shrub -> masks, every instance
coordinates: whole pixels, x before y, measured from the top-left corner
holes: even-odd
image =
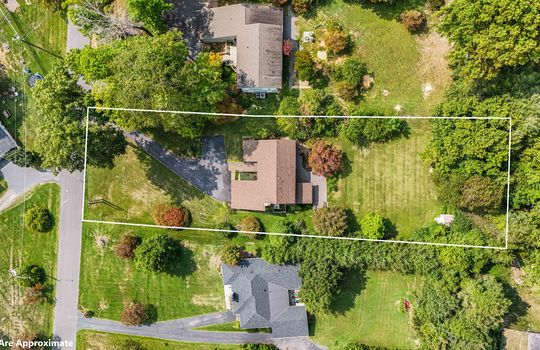
[[[241,259],[241,250],[239,246],[235,245],[225,245],[222,249],[220,254],[221,260],[224,263],[228,265],[235,266],[239,264]]]
[[[285,96],[280,102],[280,104],[276,114],[279,115],[283,116],[294,115],[298,115],[299,113],[300,104],[297,98],[296,98],[292,96]]]
[[[402,12],[400,16],[403,24],[409,31],[413,32],[418,30],[423,26],[425,21],[425,17],[423,13],[417,10],[409,10]]]
[[[292,7],[295,13],[301,15],[307,12],[311,7],[314,1],[312,0],[292,0]]]
[[[430,10],[434,11],[438,10],[445,5],[445,0],[428,0],[428,6]]]
[[[226,238],[231,238],[237,233],[233,232],[227,232],[230,230],[235,230],[235,228],[231,223],[227,222],[223,222],[219,224],[214,227],[219,230],[229,230],[227,231],[219,231],[217,232],[221,237]]]
[[[368,73],[366,65],[362,61],[355,57],[349,57],[342,63],[334,67],[332,73],[332,77],[335,81],[334,88],[337,94],[345,100],[350,100],[359,96],[363,88],[363,77]]]
[[[124,303],[124,308],[121,315],[121,322],[129,326],[136,326],[143,325],[148,320],[147,310],[146,306],[142,302],[126,301]]]
[[[115,350],[146,350],[149,349],[145,347],[142,342],[132,339],[126,339],[117,342],[114,347]]]
[[[480,211],[480,212],[497,210],[500,206],[504,195],[503,192],[503,187],[491,179],[486,177],[478,176],[472,176],[465,182],[459,205],[463,209],[469,211]]]
[[[310,53],[306,50],[301,50],[296,52],[295,57],[294,69],[297,73],[297,75],[300,80],[307,81],[311,83],[315,81],[317,77],[317,70],[314,62],[312,58]]]
[[[318,209],[314,211],[313,216],[313,224],[317,233],[327,236],[336,236],[340,237],[344,235],[348,229],[348,218],[346,212],[343,208],[335,207],[324,207]]]
[[[299,99],[300,107],[299,109],[302,115],[310,116],[315,115],[325,115],[324,101],[326,96],[324,91],[314,89],[310,89],[303,92]]]
[[[407,122],[404,120],[396,118],[389,119],[369,118],[350,118],[339,125],[339,134],[355,144],[362,144],[372,142],[384,142],[395,138],[407,132],[408,126]]]
[[[43,284],[46,279],[46,274],[45,270],[41,267],[37,265],[32,264],[25,267],[20,274],[19,278],[19,282],[21,286],[28,288],[34,287],[39,284]]]
[[[286,56],[290,56],[293,50],[293,45],[291,40],[287,40],[283,41],[283,54]]]
[[[132,259],[135,255],[135,250],[141,242],[141,238],[130,234],[125,234],[118,243],[115,247],[114,250],[117,256],[124,259]]]
[[[179,242],[164,234],[157,234],[157,235],[144,239],[140,245],[135,250],[135,266],[142,270],[152,272],[161,272],[169,268],[171,263],[177,260],[180,253],[180,249]]]
[[[30,209],[26,212],[24,217],[26,225],[29,229],[39,232],[44,232],[48,231],[52,228],[53,222],[52,215],[48,209],[40,207],[35,206]]]
[[[318,139],[312,146],[308,158],[308,163],[311,169],[314,174],[329,177],[335,175],[342,169],[343,163],[343,156],[341,151],[332,145]]]
[[[244,344],[243,346],[242,344],[242,349],[247,350],[279,350],[279,348],[274,345],[270,344]]]
[[[25,295],[25,303],[34,304],[38,304],[42,303],[45,299],[46,295],[46,288],[44,284],[38,283],[33,286],[27,289]]]
[[[31,152],[20,149],[12,149],[4,156],[5,160],[9,161],[20,167],[30,167],[33,165],[39,166],[40,160],[38,156]]]
[[[383,217],[375,213],[368,213],[361,219],[360,224],[360,236],[363,238],[376,239],[380,239],[384,238],[385,234],[385,225]]]
[[[188,209],[183,207],[176,207],[172,205],[168,204],[157,204],[153,210],[152,217],[155,223],[156,224],[162,226],[181,227],[185,227],[189,225],[190,217],[190,213]]]
[[[236,226],[239,231],[258,232],[262,232],[262,226],[260,221],[257,217],[253,216],[249,215],[251,216],[247,216],[240,221]]]
[[[349,40],[348,35],[341,29],[331,29],[326,31],[324,35],[324,39],[328,52],[332,54],[337,54],[343,51],[347,47]]]

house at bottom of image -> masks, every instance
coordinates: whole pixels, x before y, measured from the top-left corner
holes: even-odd
[[[284,265],[284,266],[269,264],[262,259],[256,258],[242,260],[238,266],[233,266],[222,264],[221,269],[224,283],[226,304],[227,309],[232,311],[238,317],[241,329],[271,328],[273,338],[298,337],[309,337],[307,315],[305,306],[300,300],[298,295],[302,282],[298,273],[299,267],[295,265]]]

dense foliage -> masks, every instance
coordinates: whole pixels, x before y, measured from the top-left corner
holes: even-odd
[[[172,264],[179,260],[180,250],[180,243],[176,241],[172,238],[164,234],[156,234],[156,235],[143,239],[142,243],[135,249],[135,266],[139,269],[150,272],[164,272],[170,269]]]
[[[199,54],[194,61],[187,61],[188,50],[180,32],[173,30],[166,33],[153,36],[138,36],[112,42],[95,48],[86,47],[81,51],[71,53],[70,61],[74,69],[84,75],[87,81],[95,83],[92,93],[98,105],[132,108],[184,111],[213,111],[217,105],[225,96],[226,83],[222,80],[221,58],[217,55],[206,53]],[[165,130],[178,133],[185,137],[194,138],[198,137],[204,127],[214,117],[202,115],[173,115],[166,113],[108,111],[111,120],[123,128],[130,130],[158,127]]]
[[[145,28],[149,30],[153,33],[159,33],[165,29],[165,25],[163,17],[163,13],[168,10],[172,9],[172,4],[164,0],[128,0],[128,11],[129,15],[134,21],[143,23]]]
[[[313,216],[313,224],[316,232],[321,235],[330,236],[344,236],[348,229],[348,217],[345,209],[338,207],[323,207],[314,211]]]
[[[64,64],[57,64],[48,74],[46,79],[39,81],[33,89],[32,96],[34,101],[29,118],[34,125],[36,132],[33,149],[42,160],[42,166],[55,172],[65,169],[69,171],[82,170],[84,165],[86,130],[86,106],[92,104],[85,92],[77,83],[77,77],[72,75]],[[111,166],[116,155],[121,154],[125,151],[126,143],[119,131],[105,124],[93,116],[89,122],[88,137],[88,164],[98,166]]]
[[[329,311],[333,298],[339,291],[339,282],[342,274],[337,266],[331,259],[325,258],[321,259],[310,259],[304,260],[300,267],[300,274],[303,284],[300,293],[300,299],[306,304],[306,308],[310,313],[321,312],[325,312]]]
[[[250,215],[245,217],[239,222],[238,222],[236,226],[237,230],[241,231],[252,232],[262,232],[262,225],[260,221],[257,217]]]
[[[380,239],[384,238],[386,229],[385,225],[385,221],[383,217],[375,213],[367,213],[360,221],[360,237],[364,238],[375,239]]]
[[[130,259],[134,258],[135,254],[135,250],[141,242],[141,238],[130,234],[126,234],[122,236],[119,242],[115,245],[114,250],[117,256],[124,259]]]
[[[170,204],[158,203],[160,204],[155,205],[153,209],[152,216],[154,223],[161,226],[180,227],[185,227],[189,225],[190,219],[190,213],[188,209],[184,207],[175,206]]]
[[[401,13],[400,17],[403,24],[409,31],[414,32],[418,30],[424,25],[425,21],[425,17],[423,13],[417,10],[408,10],[402,13]]]
[[[147,309],[146,305],[141,302],[127,301],[124,303],[124,307],[121,316],[121,320],[123,324],[130,326],[138,326],[142,325],[146,323],[148,319]]]
[[[314,174],[329,177],[335,175],[341,171],[343,166],[343,153],[333,145],[321,140],[317,140],[310,149],[308,160],[308,164]]]
[[[405,120],[396,118],[348,118],[339,125],[339,135],[358,145],[366,145],[372,142],[385,142],[407,134],[408,130],[408,125]]]
[[[20,167],[24,167],[39,166],[40,160],[38,156],[33,153],[19,148],[16,148],[11,150],[5,154],[4,159],[15,164]]]
[[[221,251],[220,256],[222,262],[228,265],[235,266],[239,264],[241,259],[241,248],[237,245],[232,245],[231,244],[223,246]]]
[[[457,0],[442,8],[443,19],[439,26],[439,30],[445,34],[449,40],[455,43],[449,57],[450,63],[459,75],[466,80],[475,80],[480,79],[489,80],[495,78],[503,69],[540,62],[540,11],[540,5],[539,1],[519,0]]]
[[[300,50],[295,53],[295,58],[294,69],[297,74],[298,78],[301,80],[307,81],[311,83],[315,81],[317,77],[317,69],[314,61],[309,51],[305,50]]]
[[[335,87],[336,91],[340,97],[348,101],[360,96],[364,87],[362,85],[364,76],[368,73],[366,65],[360,59],[355,56],[352,56],[347,58],[340,64],[333,68],[331,76],[335,83]]]
[[[47,232],[52,228],[53,224],[53,217],[49,210],[46,208],[35,206],[26,211],[24,218],[26,226],[30,229],[34,231],[41,232]]]
[[[32,264],[27,266],[23,269],[18,277],[20,285],[24,287],[31,288],[37,285],[43,285],[46,279],[46,274],[45,270],[41,267],[37,265]]]

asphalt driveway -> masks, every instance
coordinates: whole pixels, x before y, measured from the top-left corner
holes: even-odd
[[[177,175],[183,178],[197,188],[217,200],[225,202],[230,202],[230,174],[228,170],[226,153],[225,148],[225,141],[223,136],[206,137],[202,138],[202,156],[198,159],[194,159],[181,157],[168,150],[149,137],[139,132],[124,132],[125,136],[144,150],[160,162]]]
[[[208,29],[212,14],[204,0],[172,0],[173,9],[165,13],[165,17],[167,25],[174,28],[178,28],[183,34],[189,49],[191,57],[195,57],[197,53],[201,51],[201,40],[209,33]]]

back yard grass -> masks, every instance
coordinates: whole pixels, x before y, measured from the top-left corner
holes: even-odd
[[[26,196],[24,201],[0,214],[0,238],[1,246],[0,263],[1,279],[10,278],[7,271],[14,268],[19,274],[23,268],[30,264],[35,264],[44,268],[49,278],[46,283],[52,287],[51,295],[54,299],[54,292],[56,269],[57,239],[57,220],[59,220],[59,212],[60,190],[57,184],[47,184],[38,187]],[[25,212],[34,205],[48,208],[54,216],[55,225],[49,232],[41,233],[33,232],[24,226],[23,217]],[[52,334],[53,316],[53,303],[43,303],[34,307],[30,314],[22,314],[23,319],[31,319],[29,331],[42,332],[46,334]],[[0,318],[9,317],[4,311],[8,311],[13,306],[8,299],[0,297]],[[8,285],[18,286],[17,280],[13,279]]]
[[[299,20],[299,36],[306,30],[314,30],[319,24],[321,19],[332,17],[338,18],[350,35],[353,45],[352,52],[365,62],[374,79],[374,84],[366,94],[362,104],[387,115],[393,115],[395,106],[400,105],[402,109],[401,114],[412,115],[429,115],[433,106],[442,99],[444,91],[451,82],[450,75],[444,56],[448,49],[448,45],[429,25],[425,32],[418,34],[410,34],[400,22],[399,15],[404,10],[424,7],[426,2],[418,0],[405,0],[392,3],[369,4],[369,2],[350,2],[343,0],[332,0],[316,6],[316,10],[306,19]],[[433,89],[424,97],[423,88],[429,85]],[[388,96],[383,95],[384,90],[388,90]]]
[[[128,146],[126,154],[118,157],[112,169],[91,167],[87,168],[86,187],[86,200],[103,200],[107,202],[90,205],[85,202],[85,219],[89,219],[128,222],[152,224],[151,216],[154,205],[158,203],[171,202],[183,205],[190,210],[192,217],[192,227],[213,227],[218,223],[224,221],[228,212],[226,205],[213,199],[170,171],[158,161],[143,151],[133,146]]]
[[[391,348],[416,348],[419,344],[412,326],[412,315],[400,310],[399,306],[401,298],[408,298],[414,305],[413,292],[421,287],[422,281],[418,276],[405,276],[397,273],[368,271],[364,276],[359,271],[351,271],[344,279],[341,291],[338,295],[333,305],[334,313],[315,315],[315,324],[312,328],[313,340],[332,349],[341,349],[350,342],[360,342],[365,344]]]
[[[226,350],[241,349],[241,345],[227,345],[215,344],[193,343],[182,342],[144,337],[131,336],[119,334],[100,332],[85,330],[77,332],[77,350],[107,350],[112,349],[122,344],[128,340],[139,342],[145,349],[160,350],[181,350],[185,349],[194,350],[207,350],[211,349],[216,350]]]
[[[363,150],[342,139],[335,140],[345,153],[350,163],[350,173],[338,181],[336,192],[329,193],[329,203],[352,209],[358,219],[370,212],[376,212],[388,218],[395,224],[401,239],[406,239],[414,229],[421,227],[430,222],[438,215],[440,210],[436,198],[435,188],[429,173],[429,166],[420,157],[429,140],[430,134],[429,120],[408,120],[410,128],[410,136],[381,144],[374,144]]]
[[[124,300],[137,300],[156,307],[158,320],[166,320],[225,310],[222,280],[218,273],[219,263],[217,252],[220,246],[215,244],[202,244],[195,240],[183,239],[182,231],[177,231],[152,228],[130,228],[105,224],[84,223],[83,230],[80,286],[79,304],[95,313],[96,317],[119,320],[123,307]],[[163,232],[180,239],[185,249],[175,268],[175,274],[159,273],[155,274],[137,270],[132,261],[120,259],[114,252],[114,246],[124,234],[129,233],[145,238],[154,234]]]

